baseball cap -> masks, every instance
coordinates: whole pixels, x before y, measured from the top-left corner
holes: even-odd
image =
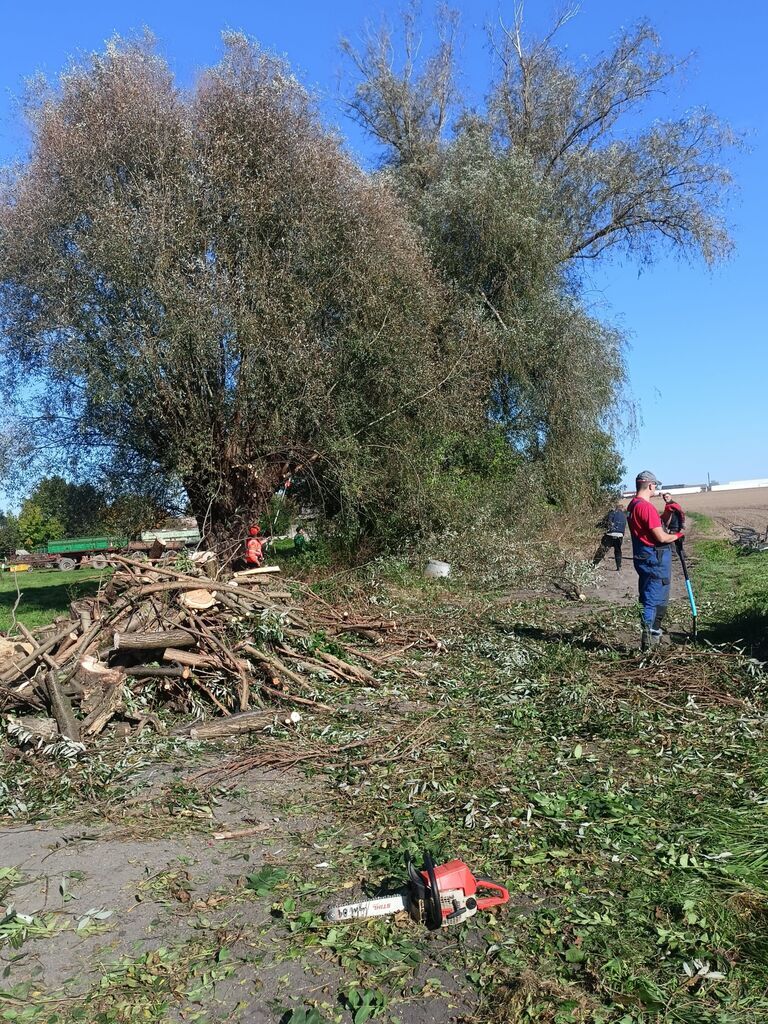
[[[662,486],[661,482],[651,470],[642,470],[636,477],[636,484],[645,483],[656,483],[659,487]]]

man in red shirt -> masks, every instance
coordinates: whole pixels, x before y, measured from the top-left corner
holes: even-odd
[[[671,545],[684,535],[682,530],[670,534],[663,526],[658,512],[651,502],[661,484],[650,470],[640,472],[636,478],[636,495],[628,505],[627,516],[632,542],[634,567],[638,574],[639,596],[642,609],[642,629],[641,650],[645,651],[659,643],[662,634],[661,623],[666,613],[669,597],[671,577]]]

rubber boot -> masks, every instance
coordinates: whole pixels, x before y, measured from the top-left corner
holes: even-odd
[[[661,640],[662,634],[661,630],[657,630],[646,623],[643,623],[640,648],[641,652],[646,652],[658,646]]]

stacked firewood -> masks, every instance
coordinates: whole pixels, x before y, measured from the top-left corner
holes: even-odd
[[[421,643],[432,647],[433,639],[387,618],[362,617],[334,609],[305,589],[298,601],[269,570],[241,573],[219,580],[211,563],[196,565],[184,572],[165,564],[114,557],[115,573],[97,595],[72,602],[68,616],[59,617],[51,626],[31,632],[18,622],[11,636],[0,639],[0,711],[24,711],[23,728],[48,742],[58,737],[85,744],[115,719],[123,730],[149,724],[162,731],[169,716],[157,717],[161,708],[184,715],[199,735],[227,735],[249,730],[271,714],[264,706],[329,714],[335,709],[321,698],[330,678],[363,688],[380,686],[373,672],[387,665],[393,654]],[[318,642],[318,636],[333,638],[333,644]],[[200,722],[219,715],[219,722]]]

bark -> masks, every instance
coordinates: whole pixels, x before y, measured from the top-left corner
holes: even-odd
[[[163,653],[162,660],[193,668],[215,668],[217,664],[216,660],[210,657],[169,647]]]
[[[82,732],[87,735],[96,735],[102,731],[117,711],[122,708],[122,682],[110,687],[104,694],[100,702],[82,723]]]
[[[233,715],[222,721],[205,722],[196,724],[190,729],[189,736],[193,739],[212,739],[242,734],[262,729],[270,725],[275,719],[275,712],[254,711]]]
[[[115,632],[113,640],[114,650],[141,650],[162,649],[170,647],[186,647],[193,646],[196,642],[195,637],[184,630],[168,630],[144,633],[133,632],[129,634]]]
[[[45,678],[46,689],[50,700],[52,713],[58,725],[61,735],[75,742],[80,742],[80,729],[73,713],[70,701],[60,690],[55,674],[49,671]]]

